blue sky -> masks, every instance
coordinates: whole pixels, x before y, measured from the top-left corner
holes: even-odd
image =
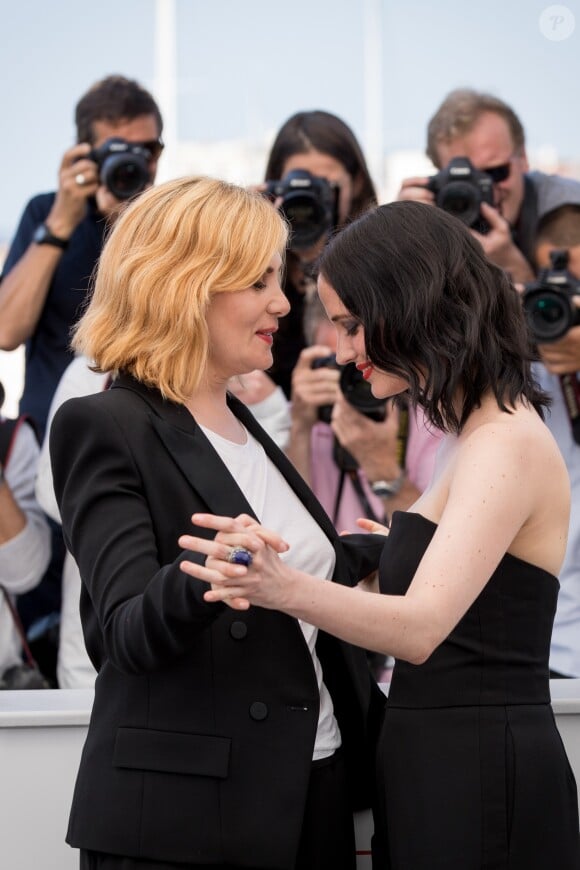
[[[180,138],[207,140],[243,137],[260,140],[298,109],[323,108],[343,116],[365,144],[363,0],[175,0],[177,17],[178,120]],[[455,0],[382,0],[383,92],[383,139],[385,151],[424,147],[426,122],[445,94],[457,85],[489,90],[511,103],[524,122],[530,148],[553,144],[563,158],[580,157],[580,0],[564,4],[576,17],[576,30],[564,41],[552,41],[540,32],[539,17],[551,4],[542,0],[487,0],[481,3]],[[101,0],[93,4],[79,4],[77,0],[55,0],[43,4],[29,0],[16,4],[1,0],[3,35],[0,63],[3,119],[0,147],[0,239],[12,236],[24,203],[33,193],[53,189],[61,154],[74,140],[73,110],[76,100],[94,80],[118,71],[154,88],[155,0]]]

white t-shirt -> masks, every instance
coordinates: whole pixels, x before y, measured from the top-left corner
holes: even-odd
[[[261,523],[266,527],[280,534],[291,548],[279,557],[294,568],[325,579],[331,579],[335,564],[335,554],[331,543],[275,466],[267,457],[263,448],[246,429],[247,441],[243,444],[237,444],[222,437],[202,425],[202,430],[236,481]],[[312,658],[320,696],[320,712],[313,756],[314,761],[331,755],[341,744],[340,730],[334,714],[332,699],[323,681],[322,668],[315,649],[318,629],[308,623],[298,620]]]

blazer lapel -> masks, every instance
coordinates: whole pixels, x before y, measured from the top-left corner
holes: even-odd
[[[333,544],[336,540],[337,532],[330,518],[310,488],[286,456],[269,436],[257,421],[247,406],[235,397],[230,395],[227,400],[232,410],[248,430],[263,447],[267,455],[279,470],[298,497]]]
[[[157,389],[148,387],[126,374],[121,373],[112,384],[112,389],[123,388],[136,392],[151,409],[150,420],[163,445],[189,484],[207,506],[207,512],[227,516],[245,513],[255,517],[253,510],[231,474],[189,411],[184,406],[164,399]]]
[[[130,376],[121,373],[114,382],[112,387],[129,389],[139,394],[152,410],[151,421],[161,441],[188,482],[207,505],[208,512],[225,516],[235,516],[240,513],[245,513],[257,518],[252,508],[231,474],[191,414],[184,406],[165,400],[157,389],[147,387]],[[337,541],[337,533],[330,519],[321,505],[296,469],[256,420],[247,406],[234,396],[228,394],[228,403],[232,411],[263,447],[268,457],[280,471],[290,486],[333,544]]]
[[[253,510],[228,469],[199,426],[195,425],[195,432],[186,432],[177,428],[165,419],[152,416],[152,423],[163,443],[184,476],[208,507],[208,512],[218,515],[235,516],[241,513],[245,513],[257,518]]]

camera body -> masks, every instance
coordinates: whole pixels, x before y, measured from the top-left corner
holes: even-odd
[[[290,223],[292,232],[289,246],[291,250],[301,250],[310,248],[337,226],[338,220],[338,201],[339,187],[322,177],[315,176],[306,170],[296,169],[287,174],[283,179],[265,181],[266,187],[264,194],[273,200],[281,198],[280,209]]]
[[[114,137],[105,141],[99,148],[93,149],[88,156],[98,165],[100,181],[118,200],[127,200],[142,192],[151,180],[151,174],[149,166],[150,153],[148,149],[139,144],[128,142],[121,138]]]
[[[493,206],[493,183],[491,177],[486,173],[475,169],[467,157],[454,157],[446,167],[428,180],[427,187],[434,194],[436,205],[453,215],[469,227],[482,234],[488,233],[489,225],[480,215],[480,207],[483,202]]]
[[[378,399],[372,394],[370,386],[353,363],[341,365],[336,362],[336,358],[334,354],[319,358],[312,362],[311,368],[315,369],[325,367],[334,368],[340,370],[339,385],[346,400],[360,413],[378,422],[384,421],[386,414],[386,399]],[[318,419],[323,422],[331,423],[332,405],[321,405],[318,410]]]
[[[555,250],[550,252],[551,266],[541,270],[536,281],[525,284],[523,296],[523,306],[535,340],[539,343],[548,343],[560,339],[572,327],[580,324],[580,309],[573,304],[572,297],[580,294],[580,281],[567,270],[569,257],[568,250]]]

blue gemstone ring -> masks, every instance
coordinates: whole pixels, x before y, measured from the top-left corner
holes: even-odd
[[[244,565],[244,566],[248,567],[252,564],[253,556],[249,550],[241,546],[237,546],[232,548],[228,557],[227,561],[234,564]]]

